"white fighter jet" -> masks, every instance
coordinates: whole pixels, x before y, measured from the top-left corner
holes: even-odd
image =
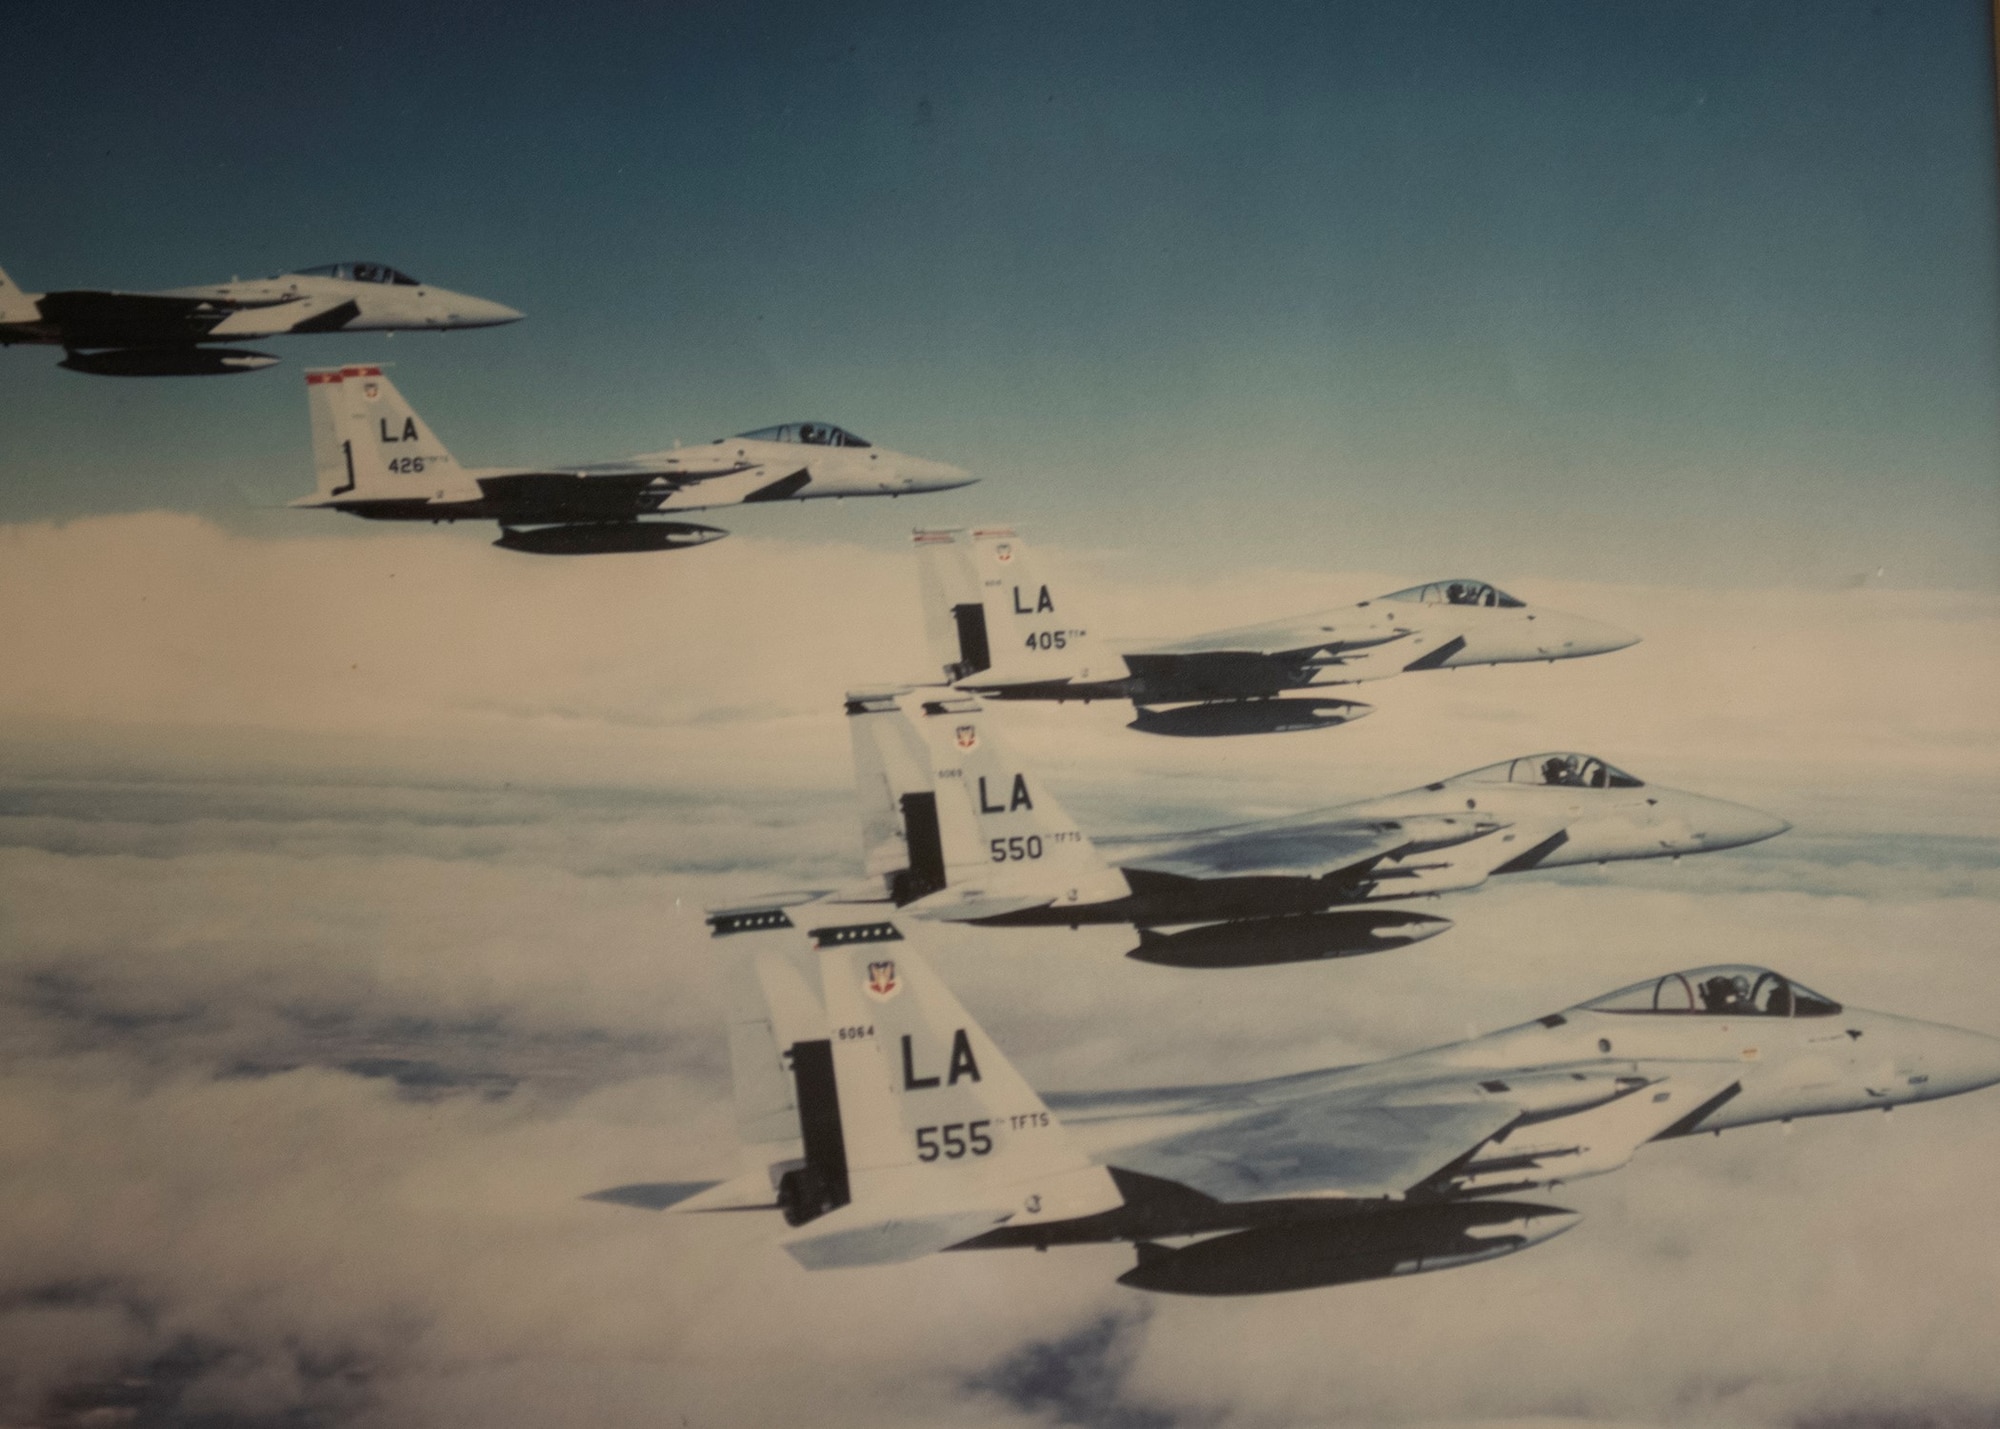
[[[904,1262],[937,1251],[1133,1242],[1137,1263],[1119,1281],[1137,1289],[1196,1295],[1233,1295],[1313,1288],[1441,1269],[1510,1254],[1572,1228],[1579,1214],[1517,1195],[1621,1168],[1643,1144],[1760,1123],[1935,1100],[2000,1082],[2000,1038],[1848,1007],[1766,968],[1728,965],[1667,974],[1504,1031],[1383,1061],[1232,1084],[1040,1097],[939,979],[919,950],[920,928],[900,920],[857,922],[841,907],[798,902],[723,910],[709,918],[727,992],[729,1053],[743,1170],[725,1182],[642,1183],[594,1193],[592,1199],[656,1209],[781,1212],[783,1248],[808,1270]]]
[[[264,278],[153,292],[68,290],[26,294],[0,271],[0,346],[22,343],[63,346],[67,354],[60,365],[79,372],[117,376],[227,375],[275,365],[276,356],[216,344],[302,333],[441,330],[493,326],[519,320],[524,314],[502,304],[426,284],[382,263],[345,261]]]
[[[1346,698],[1280,696],[1428,670],[1585,657],[1625,648],[1641,638],[1606,623],[1534,607],[1478,579],[1439,580],[1347,606],[1165,644],[1113,651],[1094,632],[1073,598],[1033,571],[1026,546],[1011,528],[916,531],[927,638],[947,681],[993,699],[1052,701],[1131,700],[1137,713],[1131,728],[1167,735],[1210,736],[1325,728],[1369,714],[1373,706]]]
[[[1491,876],[1590,863],[1681,856],[1750,844],[1785,832],[1787,821],[1750,807],[1646,783],[1596,757],[1569,752],[1528,755],[1378,798],[1261,822],[1092,843],[1028,765],[1008,749],[979,700],[962,692],[933,687],[851,692],[846,702],[862,818],[866,883],[840,895],[852,902],[885,902],[914,917],[1006,927],[1130,924],[1140,931],[1134,959],[1183,967],[1233,967],[1346,956],[1400,947],[1446,930],[1450,920],[1380,904],[1476,888]]]
[[[503,529],[496,545],[516,551],[562,555],[661,550],[707,543],[728,533],[712,526],[651,518],[717,507],[793,500],[904,495],[952,489],[976,481],[959,467],[891,452],[827,422],[804,422],[768,427],[704,445],[591,464],[466,469],[458,464],[377,365],[308,370],[306,379],[317,480],[317,493],[291,503],[295,507],[332,509],[375,520],[439,522],[494,521]]]

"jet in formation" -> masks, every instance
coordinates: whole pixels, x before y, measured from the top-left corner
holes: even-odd
[[[1119,1282],[1147,1291],[1216,1296],[1295,1290],[1393,1277],[1493,1259],[1548,1240],[1581,1220],[1577,1212],[1520,1196],[1624,1166],[1642,1144],[1751,1125],[1932,1100],[2000,1083],[2000,1037],[1849,1007],[1765,967],[1722,965],[1670,973],[1503,1031],[1378,1062],[1240,1083],[1040,1097],[936,975],[919,948],[921,928],[897,921],[856,922],[838,905],[793,902],[720,911],[709,918],[727,989],[728,1041],[744,1170],[724,1182],[635,1184],[594,1193],[592,1199],[655,1209],[780,1212],[783,1248],[808,1270],[904,1262],[935,1252],[1131,1242],[1137,1261]]]
[[[866,882],[838,895],[849,902],[883,902],[912,917],[1011,928],[1127,923],[1139,931],[1134,959],[1173,966],[1227,968],[1349,956],[1405,946],[1450,928],[1450,919],[1379,904],[1476,888],[1491,876],[1620,860],[1669,858],[1756,843],[1789,829],[1786,820],[1743,805],[1650,784],[1596,757],[1577,753],[1530,754],[1377,798],[1260,822],[1095,842],[1080,829],[1036,772],[1007,747],[979,699],[958,690],[921,688],[851,692],[846,703],[862,821]]]
[[[29,295],[0,272],[0,344],[61,345],[67,352],[60,366],[84,373],[114,376],[224,375],[267,368],[280,360],[268,354],[219,344],[294,334],[457,329],[492,326],[520,320],[523,314],[503,304],[430,285],[381,263],[344,261],[264,278],[153,292],[69,290]]]
[[[880,448],[832,423],[801,422],[769,427],[702,445],[595,464],[467,469],[457,463],[378,366],[348,366],[306,372],[318,491],[291,505],[336,510],[371,519],[426,522],[493,521],[502,529],[496,545],[515,551],[561,555],[664,550],[707,543],[728,533],[712,526],[655,518],[716,507],[822,498],[896,496],[952,489],[977,480],[957,467]]]
[[[1074,598],[1034,572],[1025,543],[1009,528],[916,531],[927,639],[948,683],[996,700],[1130,700],[1136,709],[1131,728],[1164,735],[1215,736],[1331,727],[1367,715],[1373,706],[1347,698],[1291,695],[1420,671],[1586,657],[1625,648],[1641,637],[1602,622],[1531,606],[1481,580],[1439,580],[1347,606],[1158,645],[1115,651],[1094,634]]]

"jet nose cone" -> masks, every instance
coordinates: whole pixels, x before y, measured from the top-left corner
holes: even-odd
[[[1736,847],[1766,840],[1787,832],[1792,826],[1788,820],[1758,809],[1721,800],[1703,798],[1695,801],[1689,816],[1689,825],[1697,847],[1708,849]]]
[[[1934,1030],[1922,1058],[1930,1079],[1923,1092],[1930,1097],[1945,1096],[1975,1090],[2000,1083],[2000,1038],[1961,1029],[1939,1027]]]
[[[912,462],[906,469],[906,489],[915,492],[927,492],[949,490],[974,484],[978,479],[963,469],[945,462]]]
[[[1566,619],[1561,629],[1564,645],[1564,653],[1573,656],[1587,656],[1607,653],[1630,647],[1640,642],[1641,636],[1606,622],[1572,616]]]
[[[1643,636],[1606,623],[1596,623],[1601,633],[1596,641],[1593,653],[1607,653],[1639,644]]]
[[[433,291],[433,296],[444,300],[445,320],[448,325],[458,327],[472,327],[500,325],[520,320],[525,316],[522,312],[500,303],[464,294]]]

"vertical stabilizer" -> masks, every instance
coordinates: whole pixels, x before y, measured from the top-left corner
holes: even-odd
[[[956,1244],[1000,1223],[1027,1224],[1105,1211],[1122,1202],[1107,1173],[1087,1159],[1043,1101],[949,990],[897,923],[828,923],[809,930],[817,954],[829,1028],[848,1201],[804,1222],[787,1240],[788,1251],[810,1268],[902,1261]]]
[[[35,296],[23,292],[4,271],[0,271],[0,323],[31,323],[39,320],[40,308]]]
[[[988,668],[993,661],[980,583],[972,562],[971,533],[963,530],[917,530],[912,534],[918,557],[920,595],[927,645],[935,663],[947,681],[958,681]]]
[[[898,707],[929,750],[946,889],[914,906],[924,916],[966,920],[1046,905],[1091,904],[1128,896],[1124,875],[1107,863],[1042,780],[1002,741],[991,713],[975,697],[918,691],[902,696]]]
[[[981,690],[1011,686],[1116,681],[1127,675],[1123,661],[1100,646],[1068,588],[1050,580],[1037,570],[1024,543],[1011,528],[994,527],[970,531],[969,563],[980,588],[984,635],[989,647],[988,666],[964,682]]]
[[[336,505],[374,501],[452,502],[478,500],[482,493],[377,365],[307,370],[306,377],[317,486],[316,495],[300,505]]]
[[[945,874],[928,749],[897,703],[904,689],[850,692],[845,702],[860,810],[865,874],[881,880],[885,892],[899,907],[944,888]]]
[[[796,910],[775,902],[714,911],[707,917],[724,992],[734,1108],[746,1171],[771,1170],[774,1190],[778,1176],[804,1163],[797,1084],[786,1053],[794,1044],[827,1038],[826,1019],[819,997],[817,970],[790,914]]]

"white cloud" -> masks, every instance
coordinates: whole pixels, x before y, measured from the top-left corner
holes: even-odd
[[[156,514],[1,533],[0,740],[11,773],[0,820],[0,1366],[8,1413],[25,1418],[48,1390],[139,1369],[176,1346],[204,1346],[181,1407],[264,1417],[296,1405],[371,1424],[1121,1422],[1560,1425],[1787,1424],[1837,1412],[1950,1413],[2000,1403],[1990,1197],[1997,1147],[1982,1099],[1648,1148],[1622,1173],[1554,1193],[1588,1217],[1570,1236],[1508,1261],[1404,1281],[1237,1303],[1151,1298],[1113,1286],[1129,1250],[951,1255],[880,1271],[807,1275],[779,1251],[760,1216],[659,1216],[578,1199],[609,1184],[718,1174],[735,1164],[701,905],[852,872],[840,690],[912,670],[919,650],[906,554],[735,539],[684,556],[543,562],[424,534],[263,542]],[[1645,631],[1646,644],[1596,662],[1403,679],[1367,689],[1379,714],[1333,735],[1211,742],[1142,739],[1115,709],[1013,710],[1011,724],[1092,823],[1282,809],[1399,787],[1535,747],[1583,745],[1669,783],[1767,804],[1802,824],[1773,845],[1642,869],[1501,880],[1450,905],[1458,927],[1408,951],[1333,965],[1203,975],[1129,964],[1117,931],[941,935],[945,975],[1038,1084],[1053,1088],[1237,1078],[1370,1058],[1521,1020],[1678,964],[1765,961],[1852,1002],[2000,1032],[1993,806],[2000,606],[1981,596],[1860,590],[1821,596],[1546,586],[1519,593]],[[1206,586],[1083,557],[1112,624],[1182,630],[1328,603],[1402,581],[1271,572]]]

